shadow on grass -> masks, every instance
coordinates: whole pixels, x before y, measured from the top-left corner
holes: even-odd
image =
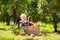
[[[0,28],[0,30],[7,30],[4,28]]]
[[[60,34],[60,30],[58,30],[57,33]]]
[[[56,31],[58,32],[43,32],[41,31],[38,36],[44,36],[42,35],[48,36],[50,34],[55,34],[53,33],[60,34],[60,30]]]

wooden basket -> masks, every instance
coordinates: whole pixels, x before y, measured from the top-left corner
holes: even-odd
[[[35,34],[35,35],[39,34],[40,30],[40,26],[35,27],[31,27],[30,26],[26,27],[23,27],[23,29],[26,33],[27,34]]]

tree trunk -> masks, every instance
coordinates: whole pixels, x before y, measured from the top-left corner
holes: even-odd
[[[20,29],[19,23],[20,19],[20,16],[17,16],[17,19],[18,29]]]
[[[13,9],[14,20],[14,24],[16,24],[17,20],[17,16],[16,11],[17,10]]]
[[[57,17],[56,13],[52,13],[53,20],[54,28],[54,32],[57,32]]]
[[[54,27],[54,32],[57,32],[57,22],[53,21]]]
[[[12,7],[13,9],[13,14],[14,20],[14,24],[18,24],[18,28],[19,28],[19,24],[20,18],[19,19],[17,14],[18,8],[16,2],[14,2]]]
[[[8,12],[7,11],[6,18],[6,25],[10,25],[10,17]]]

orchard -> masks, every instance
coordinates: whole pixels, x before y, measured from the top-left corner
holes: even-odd
[[[60,35],[60,0],[0,0],[0,40],[60,40],[60,37],[59,39]],[[23,33],[23,34],[21,33],[25,30],[22,30],[21,26],[20,28],[20,22],[21,20],[20,15],[23,14],[23,13],[27,15],[27,18],[30,23],[31,21],[33,26],[31,26],[32,29],[36,28],[40,27],[39,28],[40,33],[39,31],[38,35],[33,34],[33,31],[32,34],[28,35]],[[31,31],[30,29],[29,33]],[[36,31],[37,30],[38,30],[37,28]]]

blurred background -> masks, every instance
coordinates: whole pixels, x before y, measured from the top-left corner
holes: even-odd
[[[10,32],[14,33],[13,32],[9,30],[14,30],[15,33],[17,31],[18,34],[19,32],[18,28],[19,30],[20,29],[19,24],[20,18],[20,14],[25,13],[29,16],[28,17],[30,16],[30,18],[31,16],[30,21],[32,21],[36,24],[40,24],[40,30],[43,32],[59,32],[60,34],[60,0],[0,0],[0,33],[2,36],[2,34],[7,31]],[[54,40],[56,39],[52,39],[50,40]],[[16,29],[17,28],[17,30],[14,29]],[[13,38],[12,40],[14,40]],[[31,40],[33,40],[32,38]],[[3,30],[4,30],[4,31],[3,32]],[[6,30],[6,31],[5,32],[5,30]],[[12,35],[12,34],[11,33],[11,35]],[[41,35],[42,35],[42,34],[41,33]],[[53,33],[53,35],[54,35],[54,34]],[[59,37],[58,36],[58,38],[59,38]],[[1,40],[2,40],[2,39],[1,38]],[[27,40],[27,39],[26,38],[26,40]],[[45,39],[44,38],[44,40],[45,40]],[[58,39],[57,38],[57,40],[58,40]]]

